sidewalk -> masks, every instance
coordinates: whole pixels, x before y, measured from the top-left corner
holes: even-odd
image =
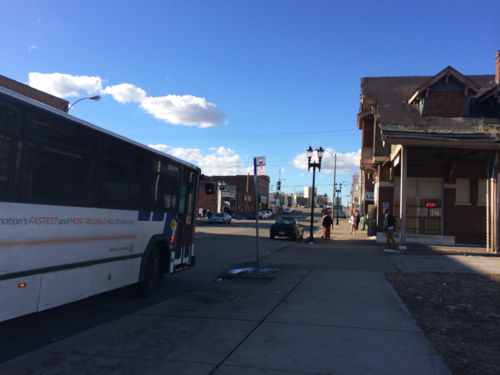
[[[61,373],[88,374],[305,374],[361,374],[368,373],[401,374],[445,374],[449,373],[389,283],[385,280],[384,272],[396,269],[381,250],[362,233],[350,235],[341,226],[334,229],[334,241],[318,241],[314,244],[302,243],[286,247],[261,262],[274,270],[260,275],[248,274],[222,280],[197,291],[166,301],[116,321],[92,329],[0,365],[0,374],[57,374]],[[349,236],[349,242],[339,240]]]

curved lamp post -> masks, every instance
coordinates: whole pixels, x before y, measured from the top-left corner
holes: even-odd
[[[70,104],[68,108],[68,113],[73,106],[79,102],[85,100],[89,100],[98,101],[102,98],[101,97],[100,95],[94,95],[96,96],[84,97],[79,99],[75,101],[71,104]]]
[[[311,146],[307,149],[308,167],[308,172],[313,167],[313,179],[312,183],[311,202],[311,207],[310,230],[310,235],[308,239],[309,243],[314,243],[313,229],[314,211],[315,199],[314,201],[315,193],[315,172],[317,167],[319,172],[321,168],[321,161],[323,157],[324,151],[321,146],[315,150],[317,154],[318,159],[317,163],[316,161],[311,162],[313,155],[314,151]]]

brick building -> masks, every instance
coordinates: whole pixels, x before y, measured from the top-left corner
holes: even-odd
[[[234,216],[244,216],[246,213],[254,211],[255,194],[254,183],[254,177],[249,175],[237,175],[235,176],[205,176],[200,180],[200,184],[198,196],[198,205],[199,209],[209,209],[212,213],[216,212],[219,206],[224,210],[228,211]],[[269,207],[269,188],[270,180],[268,176],[257,176],[259,197],[258,202],[258,209],[265,209]]]
[[[500,50],[496,56],[496,75],[464,75],[452,67],[447,67],[434,76],[380,77],[364,77],[361,82],[361,99],[358,126],[362,133],[361,178],[361,204],[370,217],[370,232],[379,234],[382,241],[383,208],[390,208],[398,219],[399,241],[403,244],[412,242],[442,244],[475,244],[484,246],[490,251],[498,251],[499,209],[498,168],[500,145]]]

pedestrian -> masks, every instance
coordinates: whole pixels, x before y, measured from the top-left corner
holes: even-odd
[[[390,249],[393,248],[397,248],[397,245],[394,237],[395,227],[395,219],[394,217],[388,208],[387,208],[385,209],[384,210],[384,215],[383,228],[386,234],[386,241],[387,239],[386,247]]]
[[[360,217],[361,217],[360,214],[359,210],[355,210],[354,218],[355,222],[355,230],[357,231],[359,229]]]
[[[323,215],[322,224],[323,234],[322,238],[325,239],[329,240],[331,235],[330,236],[331,230],[330,232],[332,225],[333,227],[333,220],[330,215],[326,214]]]
[[[353,235],[356,229],[356,220],[354,212],[352,210],[350,217],[348,221],[351,227],[350,233]]]
[[[361,230],[364,231],[366,228],[367,219],[367,215],[365,214],[363,214],[360,219],[360,223],[362,226]]]

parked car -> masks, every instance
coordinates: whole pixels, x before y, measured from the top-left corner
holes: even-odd
[[[289,217],[278,217],[275,222],[271,225],[270,232],[270,238],[273,239],[276,237],[287,237],[293,240],[303,239],[304,230],[303,226],[299,224],[295,218]]]
[[[256,218],[256,213],[254,212],[250,212],[245,215],[246,219],[255,220]],[[259,219],[263,219],[263,215],[261,211],[258,212],[258,217]]]
[[[222,213],[216,213],[211,216],[208,220],[209,223],[213,224],[218,223],[222,224],[227,223],[231,223],[232,217],[228,213],[224,212]]]
[[[270,212],[266,210],[263,210],[259,211],[259,218],[266,219],[270,218],[271,216]]]

